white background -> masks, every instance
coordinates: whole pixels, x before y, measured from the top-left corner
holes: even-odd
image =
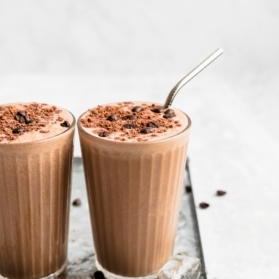
[[[146,100],[163,103],[172,86],[196,65],[219,47],[224,48],[224,54],[207,69],[183,88],[174,101],[175,106],[187,112],[193,120],[190,150],[189,150],[196,203],[206,200],[212,206],[206,211],[198,210],[198,214],[207,270],[209,278],[278,278],[279,244],[277,234],[279,227],[279,195],[278,160],[279,78],[279,3],[275,0],[244,0],[227,1],[215,0],[177,1],[157,0],[127,1],[88,1],[80,0],[40,1],[0,0],[0,103],[27,101],[47,102],[69,109],[77,117],[87,109],[102,103],[123,100]],[[214,192],[218,187],[229,192],[222,200],[214,198]],[[76,136],[75,155],[80,156],[79,142]]]

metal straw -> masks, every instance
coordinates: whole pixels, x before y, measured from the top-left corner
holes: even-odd
[[[170,92],[166,100],[164,105],[164,109],[168,108],[172,103],[176,95],[180,89],[194,77],[199,73],[217,58],[223,53],[223,49],[219,48],[195,68],[177,83],[174,87]]]

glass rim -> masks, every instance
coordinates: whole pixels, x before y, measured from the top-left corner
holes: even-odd
[[[0,147],[5,146],[10,146],[25,145],[29,145],[38,143],[45,142],[49,141],[53,139],[61,136],[76,127],[76,119],[72,112],[69,111],[69,110],[62,108],[64,107],[58,107],[57,105],[57,108],[61,109],[69,113],[72,117],[72,122],[70,126],[65,130],[59,133],[49,137],[41,139],[28,141],[20,142],[11,142],[13,141],[7,142],[0,142]],[[16,103],[11,103],[7,104],[3,104],[5,105],[9,105],[18,104]],[[34,102],[29,102],[32,103],[36,103]],[[28,104],[26,103],[21,103],[24,104]],[[51,104],[46,104],[49,105],[53,105]],[[39,103],[37,104],[41,104],[43,103]]]
[[[159,139],[160,140],[142,141],[117,141],[108,139],[101,137],[99,137],[93,134],[86,131],[82,126],[80,121],[83,116],[87,113],[89,109],[83,113],[78,117],[77,122],[78,131],[79,131],[88,136],[98,140],[102,142],[110,142],[114,144],[127,145],[135,145],[144,144],[146,145],[151,144],[155,144],[170,140],[176,137],[177,137],[188,130],[189,130],[192,125],[192,123],[191,119],[186,113],[181,110],[174,107],[171,107],[179,111],[184,115],[185,115],[188,121],[187,126],[182,130],[178,133],[165,138]],[[108,105],[110,104],[106,104],[104,105]],[[97,107],[92,108],[93,109]],[[142,102],[145,103],[147,102]]]

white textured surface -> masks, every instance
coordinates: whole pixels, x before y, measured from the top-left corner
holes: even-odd
[[[278,274],[279,243],[278,239],[279,221],[278,187],[279,183],[278,170],[279,161],[278,152],[278,110],[275,104],[279,100],[275,95],[279,85],[270,78],[269,83],[255,86],[240,88],[236,86],[231,87],[223,83],[210,85],[210,95],[197,91],[195,98],[203,99],[202,103],[207,105],[198,107],[199,113],[195,112],[196,123],[193,129],[191,151],[191,165],[195,197],[197,202],[206,200],[212,206],[207,210],[198,210],[198,216],[205,259],[209,279],[214,278],[276,278]],[[215,192],[219,189],[229,192],[225,197],[216,197]]]

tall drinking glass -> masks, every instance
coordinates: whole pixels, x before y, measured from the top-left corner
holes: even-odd
[[[0,275],[9,278],[52,278],[65,270],[67,262],[67,251],[71,179],[74,131],[75,127],[75,120],[72,114],[65,110],[45,104],[27,103],[29,104],[13,104],[0,106],[0,121],[1,125],[0,138]]]
[[[183,176],[184,173],[191,121],[187,115],[176,109],[171,109],[166,113],[153,104],[144,102],[127,102],[100,106],[84,113],[78,120],[78,127],[81,145],[90,210],[91,221],[98,268],[106,273],[108,277],[113,278],[115,274],[128,277],[137,277],[148,276],[158,272],[172,255],[177,227]]]

